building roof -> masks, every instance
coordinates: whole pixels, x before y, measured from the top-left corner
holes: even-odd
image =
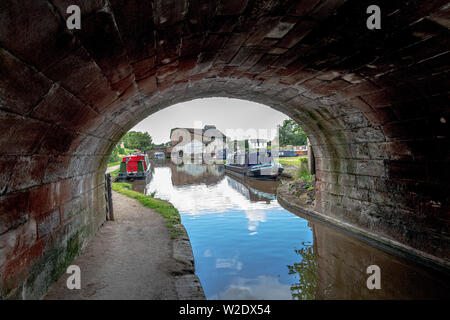
[[[203,136],[206,131],[211,129],[215,129],[216,130],[221,134],[222,134],[224,140],[227,138],[225,134],[218,130],[215,125],[205,125],[203,129],[195,128],[184,128],[178,127],[171,129],[171,130],[170,136],[172,141],[172,133],[176,130],[185,130],[189,132],[191,135],[192,140],[193,138],[194,140],[197,135],[197,137],[202,139],[203,141]],[[173,146],[177,145],[179,142],[176,143],[171,145]],[[209,143],[204,143],[206,145]],[[213,141],[208,142],[210,143],[211,142]],[[201,137],[200,135],[201,132]]]

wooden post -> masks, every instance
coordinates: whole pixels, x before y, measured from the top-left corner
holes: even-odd
[[[112,221],[114,221],[114,215],[112,197],[112,191],[111,176],[110,174],[106,174],[105,177],[106,186],[107,204],[107,210],[108,214],[107,216],[107,220]]]

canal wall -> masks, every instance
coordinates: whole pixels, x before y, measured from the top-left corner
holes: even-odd
[[[46,294],[48,289],[66,270],[73,260],[87,244],[106,219],[106,206],[104,173],[96,175],[88,174],[71,179],[67,179],[14,194],[2,202],[2,210],[8,210],[16,213],[3,222],[1,228],[9,227],[8,231],[0,237],[0,265],[4,265],[1,271],[0,299],[40,299]]]

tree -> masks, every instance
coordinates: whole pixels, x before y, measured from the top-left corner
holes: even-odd
[[[124,155],[129,152],[135,152],[131,150],[136,150],[144,151],[152,148],[153,144],[151,136],[147,132],[143,133],[139,132],[131,131],[125,135],[119,143],[115,146],[109,159],[109,163],[113,163],[121,160]],[[121,142],[123,140],[125,148],[121,148]]]
[[[124,144],[126,148],[133,149],[137,149],[143,151],[152,148],[153,144],[151,136],[146,132],[144,133],[133,131],[129,131],[123,138]]]
[[[170,147],[171,145],[171,141],[168,142],[159,144],[155,144],[154,143],[153,148],[159,148]]]
[[[307,142],[307,137],[305,133],[301,127],[293,120],[289,119],[284,121],[283,123],[279,128],[279,142],[280,146],[293,145],[305,145]]]
[[[109,159],[109,163],[111,163],[116,162],[120,160],[120,154],[118,146],[116,146],[113,150],[111,155]]]

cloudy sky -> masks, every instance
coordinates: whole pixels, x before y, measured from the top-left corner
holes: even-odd
[[[267,130],[276,129],[277,125],[282,123],[288,117],[282,113],[261,104],[242,100],[225,98],[208,98],[204,99],[199,99],[174,105],[153,114],[136,125],[132,130],[136,131],[147,132],[152,136],[154,143],[158,144],[170,141],[170,130],[177,127],[202,128],[205,124],[210,125],[214,125],[221,131],[226,134],[229,129],[235,130],[242,129],[248,132],[249,129],[262,130]]]

